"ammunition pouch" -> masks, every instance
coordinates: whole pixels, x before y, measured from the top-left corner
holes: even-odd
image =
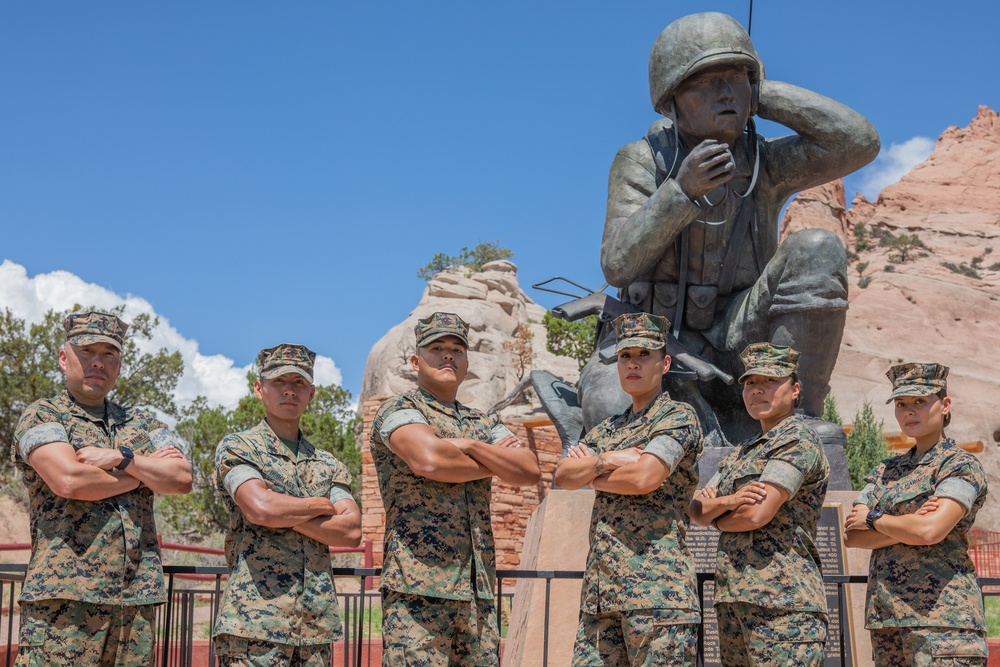
[[[644,311],[665,317],[671,321],[676,317],[677,307],[678,287],[677,283],[661,282],[644,282],[631,283],[622,294],[626,301]],[[683,313],[685,328],[698,331],[710,329],[714,322],[716,304],[719,294],[719,287],[708,285],[688,285],[686,291]]]

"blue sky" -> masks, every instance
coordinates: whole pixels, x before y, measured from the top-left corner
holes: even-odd
[[[23,267],[27,278],[15,297],[0,284],[0,304],[22,309],[40,274],[139,297],[203,355],[247,366],[259,348],[283,341],[303,342],[335,362],[346,387],[357,394],[369,348],[416,305],[423,287],[415,272],[435,254],[498,239],[514,251],[522,287],[544,306],[557,304],[528,286],[558,273],[596,287],[603,282],[598,263],[609,164],[619,146],[641,137],[654,118],[647,94],[647,57],[655,36],[674,18],[698,11],[723,10],[747,24],[748,2],[429,2],[175,2],[166,3],[104,2],[11,2],[0,4],[0,260]],[[800,84],[846,103],[866,115],[881,133],[884,158],[847,181],[848,196],[893,168],[888,148],[908,167],[948,125],[968,125],[980,104],[1000,109],[1000,77],[993,68],[1000,8],[993,2],[758,2],[754,6],[752,35],[770,78]]]

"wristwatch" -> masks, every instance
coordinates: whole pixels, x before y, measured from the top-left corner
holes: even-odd
[[[114,469],[117,471],[123,471],[130,464],[131,464],[134,458],[134,453],[131,448],[124,446],[118,450],[122,453],[123,459]]]
[[[884,515],[884,511],[877,509],[873,509],[868,512],[866,519],[866,524],[869,529],[877,532],[874,525],[876,521]]]

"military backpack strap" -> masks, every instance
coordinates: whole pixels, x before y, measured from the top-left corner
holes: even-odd
[[[649,133],[645,138],[652,152],[656,169],[655,180],[657,188],[665,181],[675,175],[679,165],[678,155],[679,149],[667,127],[663,126],[659,131]],[[689,255],[689,227],[685,227],[678,236],[675,242],[675,252],[677,259],[678,277],[675,312],[673,318],[672,334],[676,339],[679,335],[684,314],[685,296],[688,271]]]
[[[759,227],[757,203],[758,182],[753,184],[753,190],[742,199],[731,233],[718,284],[719,296],[727,296],[731,294],[734,286],[741,251],[749,231],[756,266],[759,274],[763,274],[766,263]],[[762,148],[753,124],[749,123],[748,128],[747,146],[753,146],[759,156]]]

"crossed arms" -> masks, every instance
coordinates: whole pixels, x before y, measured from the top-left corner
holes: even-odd
[[[191,490],[192,477],[190,464],[180,450],[173,446],[165,446],[147,455],[136,453],[132,463],[123,471],[111,470],[123,462],[123,455],[119,449],[89,446],[76,450],[67,442],[51,442],[38,446],[29,453],[27,462],[57,496],[73,500],[98,501],[131,491],[143,483],[154,492],[165,495],[185,494]]]
[[[603,453],[596,455],[583,443],[579,443],[560,461],[555,472],[555,485],[571,490],[591,485],[595,490],[623,495],[642,495],[652,492],[660,486],[671,472],[671,468],[659,458],[638,448],[631,448]]]
[[[966,508],[959,502],[950,498],[931,497],[915,513],[896,515],[885,514],[875,522],[876,530],[869,529],[865,521],[870,508],[863,504],[855,504],[844,523],[844,544],[849,547],[876,549],[901,543],[916,546],[923,546],[937,544],[943,540],[966,514]]]
[[[233,495],[234,500],[243,512],[246,519],[253,524],[273,528],[289,528],[323,544],[335,547],[355,547],[361,542],[361,517],[359,508],[353,498],[345,498],[333,501],[326,497],[299,498],[269,490],[262,479],[250,479],[240,484]]]
[[[537,483],[540,473],[537,459],[531,450],[522,446],[516,436],[509,434],[493,444],[465,438],[438,438],[427,424],[411,423],[399,427],[392,431],[388,443],[392,451],[403,459],[415,474],[436,481],[450,483],[462,483],[495,476],[512,486],[524,486]]]

